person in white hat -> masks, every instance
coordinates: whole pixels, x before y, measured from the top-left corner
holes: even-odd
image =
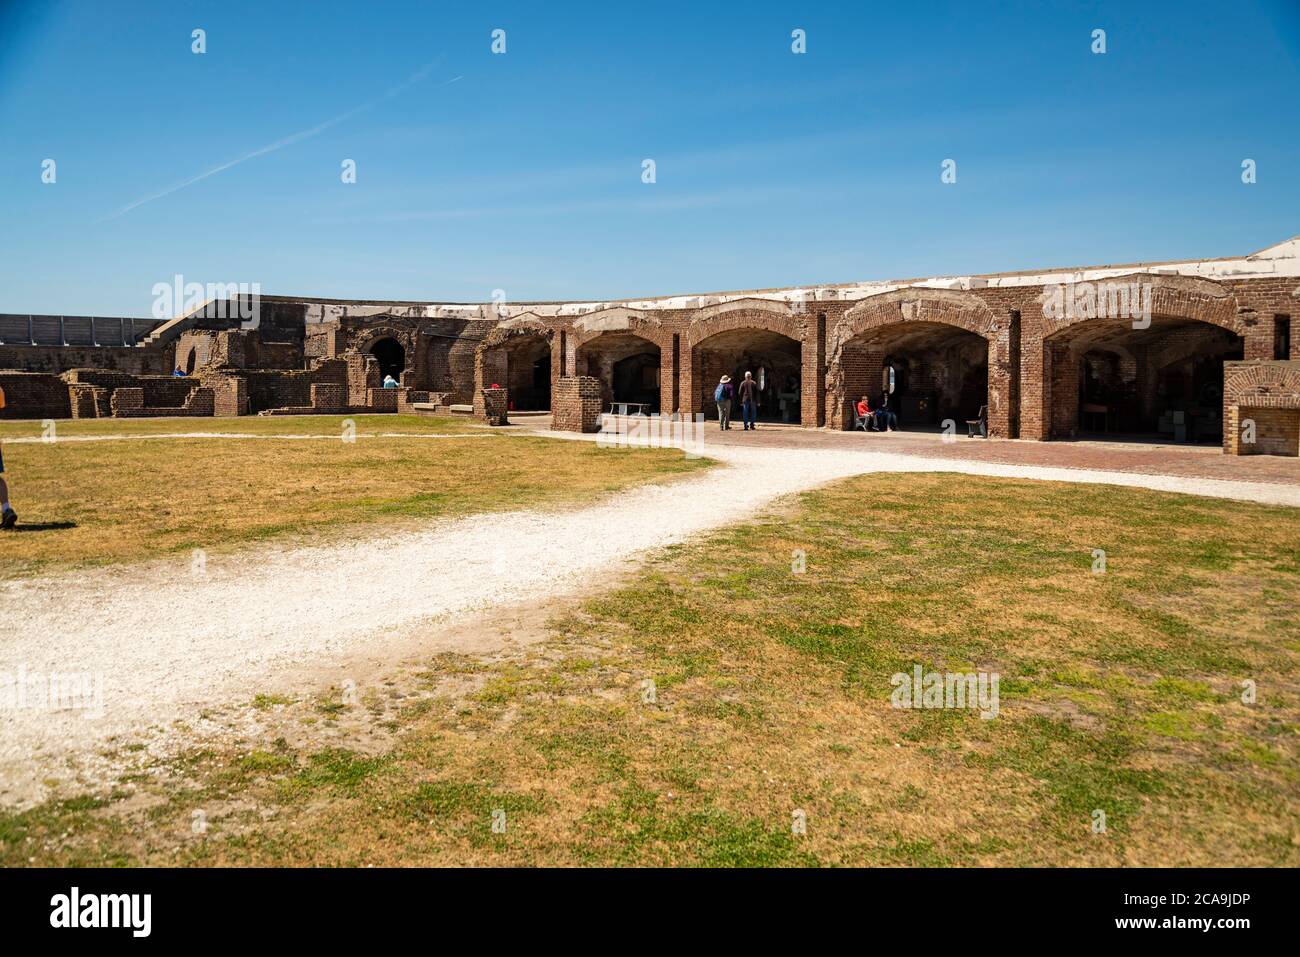
[[[715,389],[714,398],[717,405],[721,430],[730,430],[730,417],[732,404],[733,390],[730,376],[723,375]]]

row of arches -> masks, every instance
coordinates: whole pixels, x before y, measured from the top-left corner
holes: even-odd
[[[549,409],[549,387],[559,375],[588,375],[601,381],[604,403],[638,403],[649,411],[715,414],[713,388],[724,373],[737,383],[748,370],[760,381],[759,419],[809,424],[846,425],[848,404],[868,395],[874,407],[886,396],[906,429],[939,429],[946,419],[960,423],[985,413],[993,435],[1016,436],[1024,408],[1033,411],[1035,437],[1114,436],[1170,436],[1187,441],[1221,441],[1223,363],[1246,357],[1245,333],[1231,304],[1215,299],[1207,309],[1180,309],[1188,300],[1156,297],[1157,310],[1145,322],[1097,318],[1038,326],[1022,337],[1018,312],[998,318],[978,296],[944,290],[902,290],[864,301],[842,312],[828,331],[824,318],[742,308],[707,316],[673,334],[646,317],[626,316],[615,322],[577,323],[566,333],[537,321],[513,329],[505,340],[480,347],[494,371],[482,379],[508,384],[514,409]],[[814,416],[803,405],[826,403]]]

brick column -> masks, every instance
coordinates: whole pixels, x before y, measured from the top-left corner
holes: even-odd
[[[599,379],[587,376],[570,376],[561,378],[557,383],[553,397],[552,430],[583,432],[598,432],[600,428],[602,401],[601,383]]]
[[[1022,325],[1022,337],[1019,375],[1020,409],[1020,438],[1043,441],[1049,437],[1050,423],[1049,403],[1050,399],[1051,355],[1049,346],[1044,342],[1040,328],[1033,328],[1027,333]]]
[[[480,390],[483,411],[482,415],[488,425],[497,426],[508,425],[508,417],[507,390],[503,388],[493,388],[489,387]]]

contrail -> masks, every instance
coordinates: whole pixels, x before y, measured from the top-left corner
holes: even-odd
[[[96,221],[100,223],[115,219],[136,208],[173,193],[242,163],[312,137],[356,115],[396,96],[427,77],[439,61],[435,60],[423,66],[405,80],[390,89],[381,96],[351,109],[308,129],[297,132],[237,158],[207,170],[189,179],[156,193],[141,198]],[[459,75],[443,84],[448,85],[464,78]]]

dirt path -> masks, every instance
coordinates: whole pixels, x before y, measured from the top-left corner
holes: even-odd
[[[344,668],[361,655],[379,659],[418,647],[453,648],[437,637],[475,614],[593,592],[646,552],[743,519],[782,496],[853,475],[879,471],[933,471],[1115,484],[1300,506],[1300,489],[1293,487],[920,458],[860,451],[828,451],[719,447],[707,449],[723,467],[679,481],[624,491],[581,509],[486,514],[436,524],[423,531],[317,547],[259,547],[192,569],[190,559],[7,582],[0,589],[6,612],[0,622],[0,804],[27,803],[43,795],[43,779],[75,776],[84,784],[111,782],[116,766],[105,748],[145,745],[157,753],[194,743],[195,726],[204,708],[240,703],[282,687],[302,688],[319,668]],[[6,675],[31,681],[57,675],[86,679],[71,690],[72,709],[52,710],[33,693],[23,707],[4,700]],[[511,640],[500,631],[466,651],[484,653]]]

